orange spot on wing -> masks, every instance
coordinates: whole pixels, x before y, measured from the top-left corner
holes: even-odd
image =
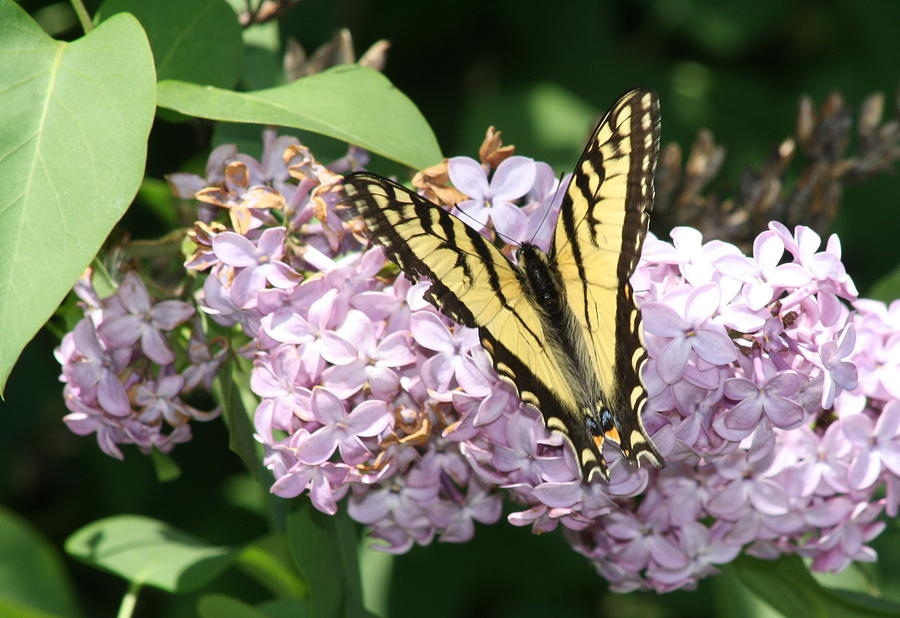
[[[621,439],[617,430],[614,426],[613,428],[606,432],[605,433],[605,437],[613,441],[617,444],[621,444]]]

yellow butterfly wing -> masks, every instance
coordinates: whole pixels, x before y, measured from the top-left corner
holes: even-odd
[[[659,103],[655,93],[645,90],[633,90],[622,96],[606,114],[583,152],[564,196],[550,257],[562,275],[567,300],[581,328],[589,363],[596,371],[602,393],[597,408],[611,412],[613,424],[604,423],[601,435],[593,434],[599,450],[605,437],[619,444],[625,457],[632,461],[646,460],[660,466],[663,460],[646,433],[640,415],[648,396],[639,376],[647,357],[642,341],[640,314],[635,304],[629,280],[639,260],[654,196],[654,180],[659,144]]]
[[[389,257],[415,282],[425,277],[432,283],[425,297],[443,313],[460,324],[479,329],[482,342],[491,357],[499,376],[516,388],[522,400],[540,409],[550,427],[558,429],[575,417],[576,405],[569,384],[569,377],[563,373],[547,348],[540,318],[523,285],[521,272],[494,246],[459,219],[426,199],[387,179],[365,172],[357,172],[346,176],[343,187],[347,198],[339,211],[344,218],[361,217],[366,224],[371,239],[385,248]]]

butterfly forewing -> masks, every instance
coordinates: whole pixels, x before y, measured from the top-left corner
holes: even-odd
[[[634,302],[629,280],[639,260],[653,199],[653,183],[659,143],[659,106],[656,94],[645,90],[634,90],[622,96],[604,117],[584,150],[565,195],[554,239],[553,253],[565,283],[567,299],[581,326],[592,364],[597,372],[603,392],[603,403],[615,417],[617,428],[615,437],[628,459],[646,458],[658,465],[662,460],[647,436],[639,416],[647,397],[639,375],[647,356],[640,338],[640,315]]]
[[[499,250],[459,219],[422,197],[382,177],[367,173],[354,173],[345,178],[344,191],[347,196],[341,216],[358,216],[363,219],[372,239],[386,249],[389,258],[400,266],[414,282],[424,278],[432,282],[427,297],[444,314],[463,325],[477,329],[500,377],[515,386],[523,400],[555,416],[570,417],[574,404],[567,380],[548,353],[544,341],[540,320],[534,307],[529,303],[515,268]]]

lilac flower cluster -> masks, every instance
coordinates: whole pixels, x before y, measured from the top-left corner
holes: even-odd
[[[844,304],[858,295],[842,264],[839,241],[831,236],[824,249],[814,231],[772,223],[756,240],[752,258],[723,241],[705,242],[691,227],[672,230],[672,244],[649,235],[633,283],[642,312],[649,358],[644,376],[650,395],[643,420],[669,465],[661,470],[631,468],[609,444],[610,483],[582,484],[571,452],[494,372],[475,331],[453,324],[422,299],[428,282],[413,285],[387,263],[380,249],[365,249],[334,213],[337,174],[364,164],[364,153],[351,149],[346,157],[325,167],[299,142],[267,132],[261,163],[224,146],[213,152],[206,178],[176,174],[169,180],[183,196],[196,194],[203,206],[190,236],[196,246],[185,267],[202,274],[198,308],[223,327],[238,325],[250,340],[240,351],[254,363],[249,386],[260,399],[253,421],[279,496],[308,495],[317,509],[334,514],[345,496],[349,515],[368,526],[384,551],[400,553],[435,539],[460,543],[473,537],[475,524],[499,521],[503,495],[524,505],[507,520],[543,533],[561,525],[574,548],[590,558],[615,590],[650,589],[665,591],[692,586],[743,551],[766,558],[792,552],[811,558],[815,570],[839,571],[853,560],[873,560],[867,543],[883,529],[880,513],[896,514],[900,490],[900,306],[856,299],[853,312]],[[446,177],[465,198],[453,206],[461,218],[498,243],[531,240],[547,249],[559,207],[560,187],[549,165],[506,153],[487,164],[457,156],[428,178]],[[119,372],[124,365],[111,358],[101,361]],[[448,195],[449,187],[438,187],[431,195]]]
[[[180,374],[176,369],[176,356],[165,334],[192,318],[196,310],[189,304],[175,299],[154,303],[139,276],[133,272],[127,273],[114,295],[100,299],[93,288],[89,269],[74,287],[86,315],[63,339],[55,354],[62,367],[65,403],[70,412],[63,419],[71,430],[78,435],[95,434],[100,448],[107,454],[120,460],[124,457],[117,444],[136,444],[145,455],[154,448],[167,454],[175,445],[191,439],[190,420],[208,421],[218,416],[218,410],[203,412],[185,403],[180,396],[202,384],[208,389],[226,350],[221,341],[215,352],[211,351],[196,322],[187,350],[189,364]]]

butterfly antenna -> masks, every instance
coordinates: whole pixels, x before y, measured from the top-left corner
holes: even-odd
[[[479,227],[481,227],[481,223],[476,219],[467,213],[457,204],[453,206],[459,214],[459,219],[464,221],[469,227],[477,229]],[[494,228],[487,228],[485,225],[485,229],[490,229],[508,245],[518,246],[521,243],[501,233]]]
[[[530,244],[534,244],[534,240],[537,236],[542,228],[553,206],[556,202],[562,188],[562,181],[565,175],[565,172],[561,172],[558,178],[557,187],[550,202],[545,210],[541,220],[530,240]]]

